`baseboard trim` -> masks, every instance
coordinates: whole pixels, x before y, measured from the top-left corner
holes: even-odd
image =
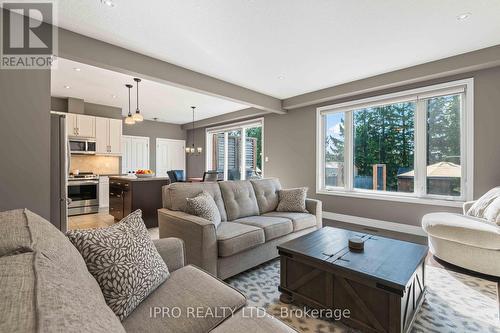
[[[375,228],[410,234],[421,236],[428,236],[425,232],[421,227],[386,221],[368,218],[349,215],[335,213],[323,211],[323,218],[331,220],[365,226]]]

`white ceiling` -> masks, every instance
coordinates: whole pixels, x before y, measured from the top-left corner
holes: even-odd
[[[59,25],[64,28],[148,55],[264,93],[280,98],[285,98],[366,77],[494,45],[500,44],[500,1],[496,0],[300,0],[153,0],[146,1],[112,0],[117,5],[113,8],[103,5],[100,0],[58,0]],[[458,21],[457,16],[466,12],[473,13],[468,20]]]
[[[134,86],[131,90],[131,110],[134,114],[136,107],[136,84],[131,76],[112,71],[91,66],[60,58],[52,71],[51,88],[51,95],[58,97],[71,97],[83,99],[87,102],[118,107],[122,108],[122,115],[128,114],[128,93],[125,84],[129,83]],[[157,118],[161,121],[178,124],[183,124],[192,121],[191,106],[197,106],[195,113],[196,120],[203,119],[247,108],[248,106],[241,104],[187,90],[147,80],[142,80],[139,85],[139,104],[141,112],[146,119]],[[76,72],[75,67],[81,70]]]

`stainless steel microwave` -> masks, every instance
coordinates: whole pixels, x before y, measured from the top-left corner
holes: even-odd
[[[69,140],[70,152],[73,154],[96,154],[96,143],[94,140],[80,139],[71,139]]]

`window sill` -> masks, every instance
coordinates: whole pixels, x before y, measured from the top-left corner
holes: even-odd
[[[405,196],[391,195],[376,193],[350,192],[334,190],[326,190],[317,190],[316,193],[322,195],[327,195],[349,197],[368,199],[377,200],[381,200],[399,202],[418,204],[423,204],[437,206],[455,207],[460,208],[463,206],[464,201],[457,201],[440,199],[428,198],[419,198],[411,196]]]

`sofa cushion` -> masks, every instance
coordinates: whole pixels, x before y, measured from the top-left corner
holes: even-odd
[[[268,178],[266,179],[260,179],[250,180],[254,190],[260,214],[263,214],[272,211],[276,210],[279,200],[278,191],[281,190],[281,184],[277,178]]]
[[[208,332],[222,321],[230,316],[232,312],[238,310],[246,304],[246,299],[240,292],[205,272],[193,266],[186,266],[170,274],[170,278],[166,281],[152,294],[147,298],[122,322],[127,332],[170,332],[175,333]],[[199,308],[201,313],[196,312]],[[211,313],[205,316],[202,314]]]
[[[213,198],[219,210],[222,221],[227,221],[227,217],[221,192],[218,183],[214,182],[191,182],[193,183],[176,182],[162,188],[163,203],[163,207],[172,210],[186,212],[187,203],[186,198],[192,198],[204,191],[208,192]]]
[[[142,212],[138,210],[125,217],[118,223],[106,228],[69,231],[67,235],[85,259],[88,268],[99,284],[107,304],[116,314],[122,320],[128,316],[137,306],[141,302],[163,282],[169,277],[169,270],[153,243],[142,219]]]
[[[250,181],[225,181],[219,183],[226,210],[228,222],[244,217],[256,215],[259,215],[259,210],[253,187]]]
[[[236,332],[255,333],[274,333],[278,332],[283,333],[292,333],[297,331],[288,326],[284,323],[268,314],[261,308],[249,307],[245,307],[237,312],[235,315],[225,321],[213,330],[210,333],[232,333]]]
[[[258,227],[263,229],[265,234],[265,240],[266,242],[273,239],[286,235],[293,232],[293,227],[291,219],[281,217],[261,216],[251,216],[249,217],[241,218],[233,221],[233,223],[239,223],[252,226]]]
[[[494,201],[490,203],[484,212],[484,218],[490,222],[496,223],[496,224],[500,226],[500,197],[497,197]]]
[[[485,218],[484,214],[489,205],[497,198],[500,197],[500,186],[492,189],[487,192],[472,204],[472,205],[466,213],[466,215],[475,217],[480,218]]]
[[[287,212],[272,212],[264,214],[264,216],[275,217],[279,217],[286,218],[291,220],[293,224],[293,230],[294,232],[312,227],[317,226],[317,221],[315,216],[311,214],[307,213]]]
[[[494,250],[500,250],[500,227],[494,223],[481,219],[454,213],[432,213],[425,215],[422,219],[422,227],[431,236],[475,247]]]
[[[103,296],[94,280],[95,288],[93,288],[76,277],[57,263],[38,252],[28,252],[20,254],[0,257],[0,296],[2,300],[0,304],[0,332],[101,332],[106,333],[125,332],[119,320],[105,302]]]
[[[187,198],[187,213],[198,216],[210,221],[217,227],[221,222],[221,217],[219,211],[215,202],[211,195],[205,191],[193,198]]]
[[[93,279],[89,274],[84,261],[77,249],[71,243],[64,234],[48,221],[27,209],[17,209],[0,213],[0,256],[8,254],[19,253],[29,251],[38,251],[48,258],[54,261],[64,269],[79,276],[85,277]]]
[[[238,253],[256,246],[265,242],[265,237],[264,230],[260,228],[243,224],[231,222],[224,222],[219,225],[216,232],[218,247],[218,255],[221,257],[226,257]]]
[[[306,187],[300,187],[302,188],[285,189],[279,190],[278,195],[279,193],[279,202],[276,211],[281,212],[302,212],[307,213],[306,204],[306,200],[308,188]]]

